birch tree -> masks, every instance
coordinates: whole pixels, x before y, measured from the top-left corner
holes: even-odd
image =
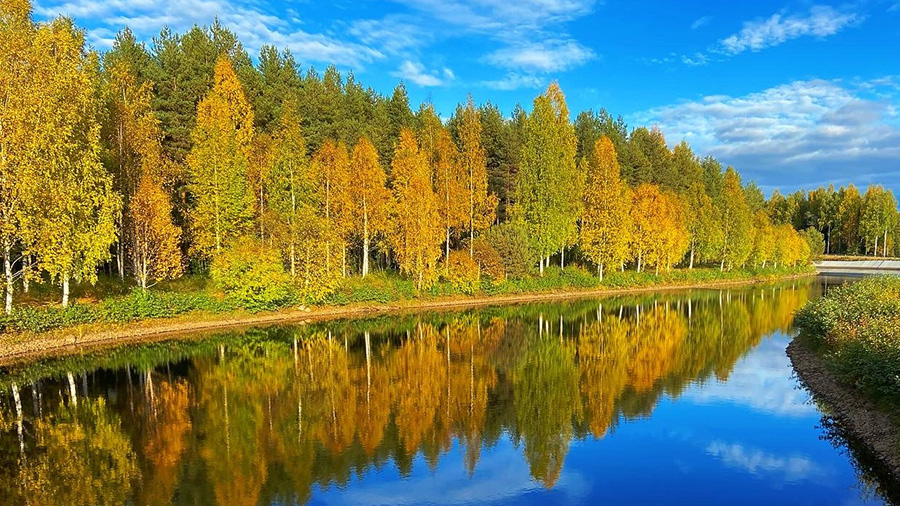
[[[75,29],[70,20],[59,19],[37,30],[34,47],[42,57],[36,78],[40,85],[40,107],[35,129],[31,133],[38,145],[31,159],[40,178],[32,211],[36,233],[35,248],[40,254],[41,267],[62,286],[62,305],[68,307],[70,280],[96,282],[96,267],[110,256],[109,249],[116,236],[115,224],[121,209],[121,198],[114,192],[112,178],[100,161],[100,126],[98,121],[100,106],[98,94],[99,66],[96,54],[85,50],[83,33]]]
[[[217,255],[235,239],[249,232],[253,224],[253,195],[248,189],[248,174],[253,136],[253,113],[231,64],[225,56],[216,62],[214,86],[198,105],[196,125],[192,133],[193,146],[187,159],[189,171],[189,190],[195,204],[189,211],[189,220],[192,252],[205,260]]]
[[[584,212],[582,218],[580,237],[580,244],[585,256],[597,265],[599,278],[602,282],[605,269],[610,266],[617,266],[626,261],[631,227],[630,210],[631,198],[628,187],[621,178],[619,164],[614,145],[608,137],[602,136],[595,144],[583,160],[581,169],[585,174],[587,181],[584,193]]]
[[[326,253],[327,270],[331,271],[331,260],[334,255],[334,250],[341,250],[341,275],[346,277],[346,268],[347,247],[353,223],[351,213],[353,205],[350,199],[351,186],[356,182],[350,181],[350,160],[346,145],[342,142],[335,143],[331,140],[326,140],[315,154],[311,165],[312,175],[321,215],[325,220],[330,231],[326,240]]]
[[[39,63],[34,48],[35,27],[30,18],[31,10],[29,2],[0,2],[0,181],[0,253],[3,257],[5,282],[5,313],[9,314],[12,309],[15,281],[21,271],[15,271],[15,265],[19,258],[18,252],[26,246],[22,243],[26,226],[24,213],[28,204],[27,198],[39,179],[33,163],[36,146],[31,135],[39,126],[35,123],[39,119],[37,107],[39,101],[37,95],[42,89],[35,80],[37,73],[34,69]]]
[[[721,221],[722,233],[722,242],[720,256],[720,270],[724,271],[726,267],[730,270],[735,266],[741,267],[749,256],[752,245],[750,236],[751,224],[751,217],[739,176],[733,168],[729,167],[725,174],[722,200],[718,204]]]
[[[497,200],[496,196],[488,193],[488,181],[485,150],[482,144],[482,127],[479,113],[475,106],[471,96],[469,96],[465,106],[458,109],[459,125],[458,131],[459,141],[459,161],[461,170],[465,176],[466,191],[468,199],[468,220],[467,229],[469,233],[469,253],[471,258],[474,251],[474,238],[476,230],[482,230],[489,227],[493,223],[496,214]]]
[[[436,264],[441,255],[440,247],[442,240],[442,236],[438,212],[438,200],[433,190],[427,158],[419,149],[413,133],[404,127],[401,131],[392,162],[391,184],[394,198],[388,237],[395,254],[401,271],[414,279],[417,289],[421,289],[430,284],[436,276]]]
[[[532,112],[525,121],[517,195],[523,218],[530,228],[540,253],[539,271],[542,275],[551,253],[564,248],[577,233],[576,226],[581,199],[579,193],[579,176],[575,168],[576,139],[573,127],[569,121],[569,112],[562,92],[557,83],[552,83],[546,92],[535,99]]]
[[[365,137],[361,137],[354,148],[351,161],[351,167],[356,179],[350,186],[350,197],[353,204],[351,211],[353,219],[353,229],[362,241],[362,260],[361,274],[364,278],[369,273],[369,255],[371,240],[374,234],[384,231],[387,224],[387,216],[390,193],[385,186],[386,175],[378,157],[378,152],[372,143]]]
[[[132,197],[128,212],[129,227],[125,238],[128,242],[134,277],[140,287],[145,290],[149,287],[151,282],[178,277],[182,272],[183,266],[180,247],[181,231],[172,221],[172,204],[160,183],[151,176],[145,174],[141,179]]]
[[[466,225],[469,217],[467,204],[466,175],[459,161],[459,151],[447,130],[442,130],[437,137],[433,162],[434,186],[438,201],[438,213],[440,222],[444,230],[445,260],[449,259],[451,238],[451,231],[463,229]]]
[[[283,105],[277,129],[273,138],[273,168],[267,178],[270,189],[270,201],[268,215],[278,243],[288,260],[292,278],[297,276],[298,252],[301,243],[305,238],[302,233],[305,229],[303,222],[314,216],[316,210],[314,190],[305,144],[300,125],[296,102],[289,99]]]

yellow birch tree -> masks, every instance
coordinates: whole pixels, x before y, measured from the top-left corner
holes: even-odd
[[[330,231],[326,241],[325,257],[327,264],[327,271],[331,270],[331,260],[335,253],[333,249],[339,249],[341,254],[341,274],[345,277],[347,272],[346,260],[349,235],[352,228],[350,195],[351,185],[349,168],[350,161],[346,145],[342,142],[336,143],[328,138],[315,154],[311,165],[312,175],[321,215],[325,220]]]
[[[128,242],[134,276],[140,287],[146,290],[150,282],[177,277],[181,274],[183,267],[180,248],[181,230],[172,221],[172,203],[160,184],[149,175],[145,174],[139,182],[128,209]]]
[[[96,92],[99,82],[99,63],[96,54],[85,50],[83,33],[75,29],[70,19],[57,19],[37,31],[34,47],[42,57],[37,69],[40,95],[36,128],[31,133],[39,144],[32,162],[40,175],[34,207],[31,211],[37,232],[35,249],[39,254],[41,267],[63,286],[62,304],[68,306],[70,281],[96,281],[96,267],[110,256],[109,249],[115,238],[117,217],[121,210],[121,199],[113,189],[112,178],[100,161],[99,97]]]
[[[369,253],[372,236],[385,230],[387,222],[388,205],[390,201],[390,193],[386,187],[386,175],[379,161],[377,150],[368,138],[361,137],[354,148],[351,161],[351,168],[357,179],[349,187],[349,193],[353,206],[351,210],[353,219],[353,229],[362,241],[362,260],[361,274],[364,278],[369,272]]]
[[[392,163],[392,184],[394,204],[388,237],[402,272],[411,276],[419,290],[432,283],[436,276],[436,264],[441,254],[442,231],[438,214],[438,200],[433,190],[430,175],[430,170],[426,156],[420,152],[414,135],[410,130],[403,128],[401,132]]]
[[[445,234],[445,262],[449,259],[450,251],[451,231],[462,229],[468,221],[466,186],[465,182],[466,178],[459,161],[459,152],[449,133],[445,130],[441,130],[437,137],[434,158],[432,162],[433,166],[435,191],[439,202],[438,209],[439,218]]]
[[[12,310],[15,281],[19,275],[15,269],[19,256],[16,249],[25,249],[26,211],[29,193],[34,191],[40,172],[35,170],[33,150],[38,148],[32,140],[32,134],[38,126],[34,123],[39,120],[37,108],[39,101],[37,95],[42,89],[36,80],[37,74],[32,69],[39,64],[38,55],[34,49],[35,27],[31,20],[31,8],[28,1],[5,1],[0,4],[0,253],[3,257],[5,282],[5,313],[9,314]]]
[[[620,265],[627,259],[631,222],[630,216],[631,198],[628,187],[621,179],[620,168],[614,145],[608,137],[604,136],[598,139],[590,156],[583,159],[581,169],[587,179],[584,195],[584,207],[580,237],[581,247],[586,257],[598,266],[598,275],[601,281],[607,267]]]
[[[487,161],[485,151],[481,141],[482,127],[479,113],[470,94],[464,107],[457,112],[460,118],[458,134],[460,147],[459,151],[460,155],[459,161],[465,177],[466,190],[468,199],[468,216],[469,248],[470,258],[474,253],[474,241],[475,231],[486,229],[493,223],[496,214],[497,200],[496,196],[488,193]]]

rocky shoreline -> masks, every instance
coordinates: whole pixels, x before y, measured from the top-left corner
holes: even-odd
[[[894,479],[900,481],[900,422],[900,416],[887,412],[853,388],[839,381],[816,352],[800,340],[794,339],[787,348],[787,353],[800,380],[816,399],[825,404],[834,418],[845,430],[866,447],[867,451],[882,464]]]

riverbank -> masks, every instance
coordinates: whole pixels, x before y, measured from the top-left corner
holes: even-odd
[[[792,341],[787,348],[787,353],[800,380],[819,402],[824,403],[827,410],[845,429],[864,445],[870,454],[888,469],[895,479],[900,479],[900,427],[897,416],[887,412],[867,396],[860,395],[859,391],[846,383],[830,370],[827,364],[812,346],[801,337]]]
[[[177,338],[181,335],[232,328],[273,325],[287,323],[305,323],[350,318],[358,318],[395,312],[448,310],[489,305],[515,304],[572,298],[598,297],[672,290],[715,288],[747,285],[802,278],[816,275],[812,271],[775,274],[748,273],[737,277],[734,273],[726,273],[728,278],[703,281],[680,281],[669,279],[664,283],[627,287],[558,289],[508,295],[442,296],[424,299],[409,299],[383,303],[354,303],[341,306],[299,307],[264,313],[250,313],[239,310],[227,314],[195,312],[172,318],[150,319],[121,324],[111,323],[89,323],[41,333],[21,332],[0,334],[0,365],[33,360],[44,357],[80,353],[87,350],[157,340]]]
[[[900,478],[900,418],[897,414],[900,403],[900,277],[885,276],[867,278],[835,288],[824,297],[811,301],[796,314],[795,325],[800,332],[789,348],[788,352],[801,379],[816,397],[829,405],[842,426],[863,443],[877,459],[887,465],[895,478]]]

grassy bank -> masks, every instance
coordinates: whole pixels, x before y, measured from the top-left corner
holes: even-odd
[[[900,406],[900,277],[878,277],[864,279],[832,290],[826,297],[808,303],[796,316],[796,323],[800,330],[802,341],[816,351],[829,369],[844,383],[860,390],[881,404],[888,404],[893,407]]]
[[[442,281],[423,291],[417,291],[412,281],[393,274],[376,273],[364,278],[347,278],[333,291],[317,301],[302,300],[298,297],[285,297],[275,305],[265,307],[266,312],[291,309],[312,304],[318,307],[335,308],[352,305],[383,304],[407,302],[482,298],[535,294],[693,285],[726,281],[764,281],[811,271],[807,269],[758,269],[721,272],[714,268],[681,269],[659,274],[629,271],[612,273],[601,282],[595,275],[577,267],[549,268],[544,276],[506,280],[497,284],[485,278],[475,284],[464,285]],[[201,278],[192,278],[147,291],[134,288],[130,290],[111,285],[106,288],[115,295],[97,297],[96,290],[67,308],[39,303],[39,299],[33,299],[29,305],[15,309],[11,315],[0,318],[0,332],[8,334],[40,334],[54,330],[92,324],[119,324],[189,315],[208,319],[216,315],[249,314],[259,312],[258,305],[249,307],[219,291]]]

